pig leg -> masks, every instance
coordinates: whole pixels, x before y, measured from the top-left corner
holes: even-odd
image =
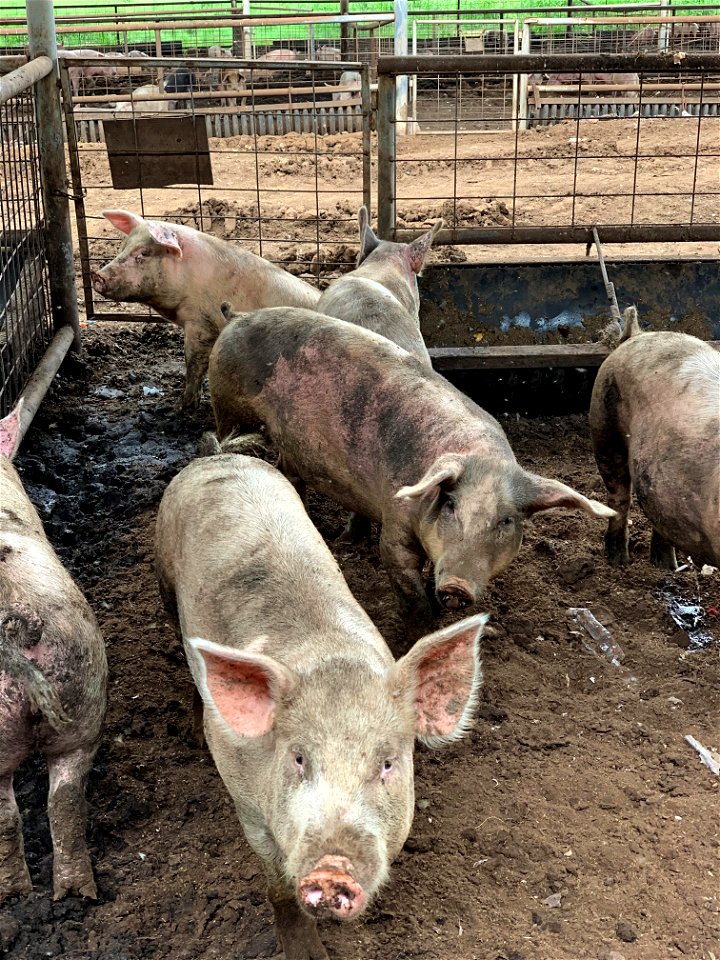
[[[25,861],[21,819],[13,791],[13,770],[0,776],[0,904],[5,899],[15,895],[28,895],[32,890],[32,885],[28,869]]]
[[[186,385],[182,403],[183,408],[199,405],[203,380],[208,370],[209,358],[212,348],[217,337],[217,331],[207,322],[198,321],[185,324]]]
[[[650,560],[652,564],[663,569],[677,570],[677,563],[675,549],[672,544],[659,534],[657,530],[653,529],[650,548]]]
[[[288,887],[286,881],[279,877],[268,878],[268,895],[273,907],[277,932],[286,960],[329,960],[328,954],[323,945],[318,934],[315,920],[302,911],[293,893]]]
[[[432,609],[426,594],[422,577],[425,555],[423,550],[413,536],[406,529],[384,522],[380,538],[380,554],[383,564],[400,603],[401,614],[405,623],[408,637],[414,640],[428,632],[433,620]]]
[[[627,447],[619,432],[607,430],[597,433],[593,429],[593,444],[598,468],[608,492],[608,506],[615,510],[617,515],[609,520],[605,538],[605,550],[609,562],[616,565],[621,565],[629,562],[628,539],[628,518],[632,489]]]
[[[54,899],[59,900],[69,893],[75,893],[96,900],[97,895],[90,858],[85,839],[86,815],[85,786],[95,752],[95,746],[89,749],[85,747],[56,756],[48,756],[49,787],[48,810],[53,846],[54,863],[53,867]]]
[[[371,535],[371,521],[366,517],[361,514],[355,513],[350,513],[344,532],[338,536],[334,542],[338,544],[357,544],[370,539]]]

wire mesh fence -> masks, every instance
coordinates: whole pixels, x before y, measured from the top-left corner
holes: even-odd
[[[460,244],[591,242],[593,225],[607,242],[713,240],[720,238],[720,115],[720,55],[675,58],[656,54],[631,57],[610,55],[517,56],[510,65],[499,57],[441,57],[426,66],[422,58],[391,58],[381,61],[378,101],[378,221],[385,236],[405,239],[417,232],[428,219],[442,214],[447,228],[438,240]],[[413,124],[399,110],[394,78],[405,73],[421,77],[426,70],[443,77],[446,117]],[[463,85],[517,73],[520,94],[509,130],[505,118],[478,117],[460,108]],[[473,135],[478,125],[486,132],[482,138]],[[543,76],[555,78],[555,83],[543,85]]]
[[[37,146],[33,91],[31,86],[0,103],[0,263],[0,416],[6,415],[13,406],[53,337],[44,227],[44,211]]]
[[[345,82],[338,82],[335,63],[262,63],[235,59],[149,59],[150,69],[163,68],[166,87],[147,94],[136,88],[114,109],[96,110],[101,95],[73,97],[67,61],[61,68],[86,311],[89,317],[147,314],[139,304],[110,307],[96,299],[89,275],[116,255],[123,240],[102,216],[103,209],[125,208],[151,219],[183,224],[232,242],[240,241],[243,248],[284,266],[295,274],[316,281],[348,268],[354,258],[357,236],[357,211],[363,203],[370,205],[371,159],[371,106],[367,66],[356,63],[342,64]],[[200,90],[198,79],[221,69],[243,77],[243,89],[214,91]],[[91,115],[102,128],[99,142],[82,142],[79,136]],[[82,66],[103,61],[82,59],[73,62]],[[177,82],[172,93],[166,88],[171,77]]]

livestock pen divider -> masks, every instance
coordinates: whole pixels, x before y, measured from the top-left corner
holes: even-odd
[[[0,207],[0,412],[5,416],[22,395],[24,401],[19,432],[22,438],[69,349],[79,349],[79,322],[70,227],[61,114],[57,87],[56,54],[52,5],[38,0],[28,0],[27,7],[30,61],[16,67],[10,58],[5,67],[14,67],[0,79],[0,169],[4,181]]]

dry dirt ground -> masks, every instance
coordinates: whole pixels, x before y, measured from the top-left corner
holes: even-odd
[[[413,830],[379,899],[355,925],[323,924],[322,935],[334,960],[716,960],[720,955],[720,784],[683,739],[689,733],[707,746],[720,749],[720,577],[689,569],[671,576],[648,565],[649,527],[636,510],[632,530],[632,567],[619,574],[602,555],[602,524],[577,515],[548,515],[530,524],[520,556],[484,599],[495,634],[482,643],[485,678],[476,728],[465,741],[443,751],[417,750],[417,806]],[[220,960],[277,957],[277,947],[260,867],[248,849],[210,755],[192,740],[191,683],[180,645],[161,605],[153,572],[153,523],[165,485],[193,455],[201,432],[213,424],[207,399],[195,415],[178,413],[183,372],[181,334],[169,325],[91,325],[84,330],[84,359],[68,361],[25,442],[17,462],[56,548],[87,594],[106,638],[110,667],[110,702],[106,730],[89,785],[89,839],[98,879],[99,902],[51,901],[51,847],[44,807],[47,781],[42,760],[25,763],[16,781],[35,893],[0,910],[0,954],[11,960]],[[302,272],[298,257],[315,255],[315,144],[311,138],[289,137],[261,144],[259,190],[250,142],[212,141],[215,187],[144,191],[144,211],[151,216],[183,217],[225,237],[252,237],[257,206],[283,219],[265,232],[279,241],[263,250]],[[583,414],[530,419],[497,409],[521,463],[603,498]],[[359,137],[339,136],[323,141],[321,238],[338,240],[316,264],[327,277],[328,259],[349,265],[356,250],[354,217],[358,204]],[[446,208],[453,172],[437,160],[448,156],[449,139],[421,137],[403,142],[401,189],[427,198],[403,201],[405,222],[423,226]],[[513,212],[502,198],[506,143],[491,135],[464,142],[462,221],[504,223]],[[403,651],[403,630],[379,559],[376,531],[370,546],[333,548],[351,587],[398,655]],[[543,177],[565,190],[574,161],[574,123],[526,134],[520,146]],[[632,140],[632,127],[609,121],[592,126],[590,150],[603,155],[588,168],[598,204],[613,191],[622,152]],[[102,144],[81,149],[91,214],[105,207],[141,208],[137,192],[112,190]],[[665,182],[684,185],[680,143],[692,140],[691,124],[656,122],[652,149]],[[621,670],[586,648],[566,611],[588,606],[627,653]],[[698,650],[668,613],[668,596],[705,611],[700,628],[713,639]],[[312,497],[310,515],[330,542],[345,520],[334,504]],[[103,262],[116,250],[110,227],[91,219],[95,255]],[[443,248],[435,256],[522,256],[518,251]],[[520,202],[516,215],[543,223],[543,208]],[[717,168],[702,162],[703,189],[716,188]],[[548,247],[530,253],[555,257],[578,251]],[[704,244],[688,252],[717,254],[717,245]],[[618,199],[608,216],[623,215]]]
[[[466,740],[443,751],[417,751],[417,805],[413,830],[378,900],[355,925],[324,924],[322,932],[333,960],[672,960],[713,960],[720,941],[718,782],[683,739],[689,733],[707,746],[720,747],[719,575],[701,576],[693,568],[671,576],[648,565],[648,524],[635,511],[630,570],[618,574],[602,555],[602,524],[579,515],[548,515],[530,524],[519,559],[494,582],[484,603],[496,634],[483,642],[484,683],[476,728]],[[85,360],[70,362],[35,421],[17,463],[55,546],[85,591],[99,619],[108,647],[110,704],[105,734],[89,783],[89,839],[98,879],[99,903],[51,902],[51,848],[45,811],[46,779],[42,760],[25,763],[16,780],[35,892],[28,900],[11,902],[0,912],[0,948],[9,960],[63,957],[69,960],[220,960],[278,956],[260,867],[244,842],[230,802],[209,755],[192,740],[191,683],[181,648],[159,600],[153,569],[153,523],[164,486],[191,456],[212,415],[206,399],[196,416],[177,412],[183,370],[180,332],[166,325],[93,325],[84,333]],[[585,416],[526,420],[513,414],[501,416],[520,461],[596,497],[603,494],[590,451]],[[376,536],[369,546],[334,550],[349,584],[397,653],[403,650],[402,628],[380,563]],[[588,650],[566,615],[571,606],[587,606],[605,623],[626,654],[622,670]],[[665,593],[706,609],[702,629],[715,639],[702,649],[688,649],[688,636],[670,619]],[[329,541],[341,530],[344,517],[333,504],[313,497],[310,514]]]
[[[423,134],[399,139],[397,173],[398,225],[423,230],[441,215],[449,227],[625,224],[720,223],[720,196],[717,191],[720,135],[720,118],[687,118],[566,121],[515,135],[509,131],[460,136]],[[311,273],[325,280],[330,271],[346,268],[353,261],[357,239],[356,212],[362,201],[362,135],[344,134],[322,137],[293,134],[282,137],[211,139],[210,146],[214,185],[136,190],[113,190],[104,143],[79,145],[93,259],[101,265],[118,250],[117,234],[99,215],[104,207],[125,207],[153,217],[182,221],[228,239],[241,239],[246,247],[282,263],[295,273]],[[530,245],[439,248],[432,255],[439,262],[455,259],[557,259],[584,255],[584,245],[541,243]],[[653,254],[718,256],[718,242],[614,245],[605,250],[608,258]],[[372,156],[378,153],[374,134]]]

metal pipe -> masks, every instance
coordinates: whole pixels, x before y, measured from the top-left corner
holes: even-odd
[[[687,74],[700,73],[707,74],[720,72],[720,54],[694,54],[676,61],[673,54],[592,54],[547,55],[533,54],[507,55],[451,55],[427,57],[412,57],[381,56],[378,60],[377,69],[379,75],[395,76],[414,73],[421,76],[458,73],[467,74],[500,74],[504,75],[528,73],[589,72],[618,73],[622,72],[647,73],[678,73]]]
[[[28,62],[27,56],[23,55],[2,55],[0,58],[0,74],[6,74],[11,72],[22,66]]]
[[[20,417],[20,424],[19,433],[21,442],[30,426],[56,374],[73,343],[74,337],[74,332],[71,326],[65,325],[57,330],[46,351],[30,377],[21,396],[24,402]]]
[[[378,115],[377,122],[378,134],[377,138],[378,148],[377,186],[378,208],[378,233],[382,239],[392,239],[396,223],[395,175],[396,171],[396,133],[395,126],[396,90],[394,78],[384,75],[379,77],[378,86]]]
[[[44,202],[46,215],[47,255],[54,327],[58,330],[66,325],[73,330],[73,348],[80,353],[80,332],[66,176],[62,117],[58,88],[57,51],[52,5],[44,0],[27,0],[28,33],[31,58],[48,57],[52,62],[52,70],[36,83],[35,92],[38,146]]]
[[[597,228],[593,227],[592,229],[595,246],[597,253],[606,293],[609,301],[611,314],[612,318],[619,323],[620,319],[620,315],[614,285],[609,279],[605,263]]]
[[[90,320],[94,314],[94,295],[90,275],[90,258],[88,234],[83,192],[83,186],[72,98],[72,87],[68,70],[62,69],[60,73],[62,92],[62,100],[65,118],[68,151],[74,198],[75,216],[78,237],[85,304],[85,315]]]
[[[504,244],[567,243],[590,244],[594,242],[591,226],[572,226],[482,227],[440,230],[434,241],[436,245],[449,244],[466,245],[479,244]],[[720,223],[708,224],[648,224],[626,225],[598,225],[605,243],[654,242],[699,242],[720,240]],[[410,242],[422,235],[422,230],[394,229],[394,217],[390,227],[382,234],[383,238],[401,242]],[[383,211],[380,202],[380,185],[383,168],[378,160],[378,224]]]
[[[157,67],[172,69],[178,67],[217,68],[226,69],[259,70],[271,72],[286,72],[294,67],[317,72],[338,72],[337,63],[322,61],[293,61],[276,63],[238,58],[180,57],[147,57],[143,58],[127,57],[122,60],[117,59],[112,62],[117,68],[130,67],[142,67],[148,70]],[[93,65],[108,65],[107,57],[75,57],[67,66],[78,67]],[[360,62],[343,63],[344,70],[359,70],[362,66]]]
[[[396,57],[401,58],[406,57],[408,50],[408,0],[394,0],[395,21],[394,26],[394,53]],[[408,106],[408,76],[406,74],[397,76],[396,84],[397,88],[396,107],[396,135],[405,135],[407,128]]]
[[[28,89],[34,84],[52,72],[53,64],[49,57],[41,56],[21,66],[4,76],[0,78],[0,103],[3,103],[20,93]]]
[[[369,71],[368,66],[364,65],[360,73],[361,77],[361,93],[362,115],[363,122],[362,129],[363,202],[367,209],[370,216],[372,215],[372,144],[370,119],[372,115],[372,106]]]

